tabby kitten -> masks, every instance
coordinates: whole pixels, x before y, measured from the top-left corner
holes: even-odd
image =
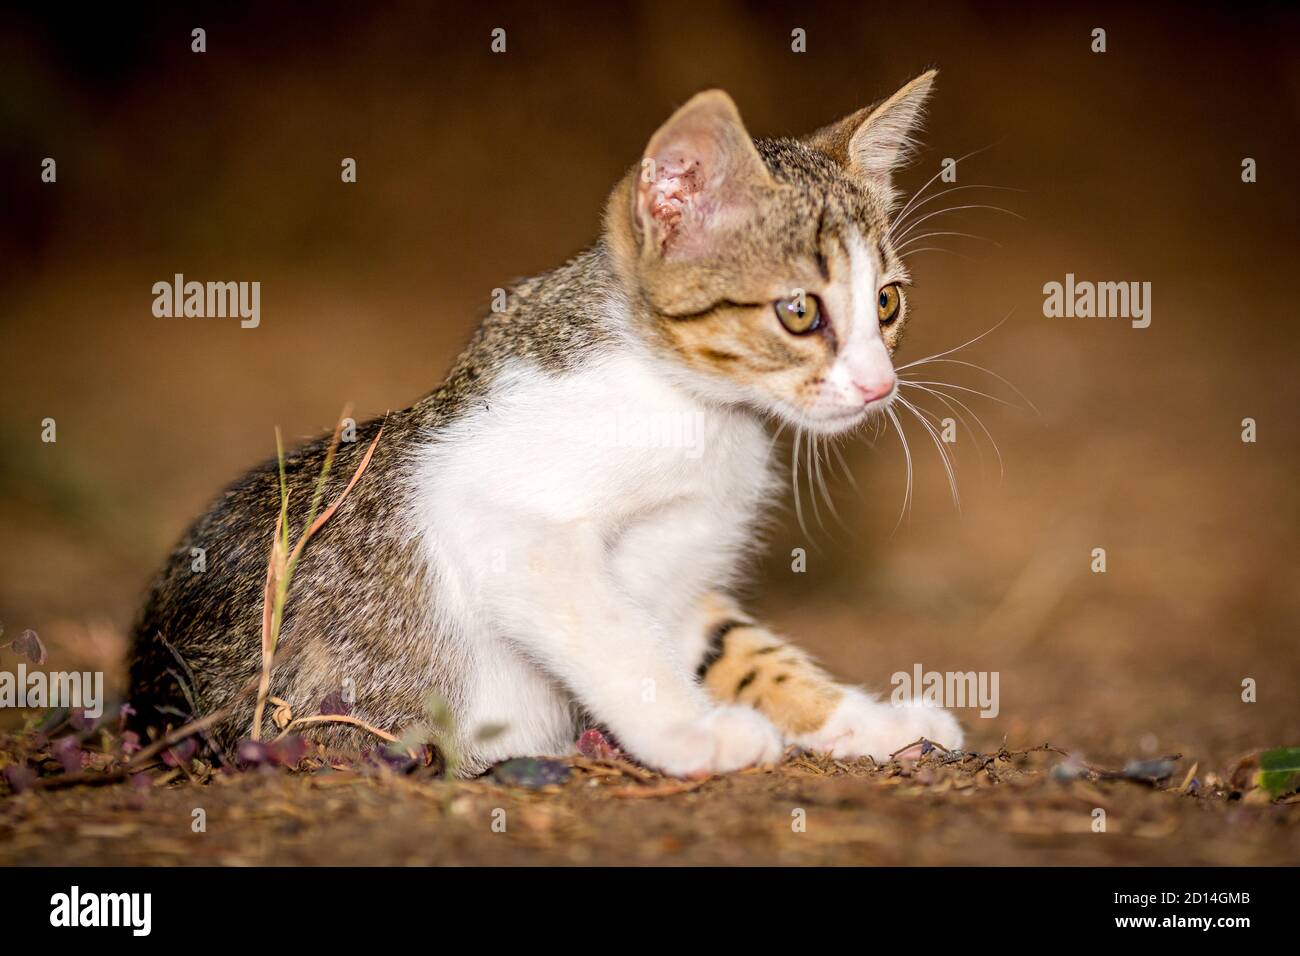
[[[651,137],[643,160],[612,191],[600,240],[565,265],[510,288],[507,308],[486,318],[440,388],[411,407],[388,416],[372,460],[341,508],[305,550],[290,594],[270,693],[304,717],[345,686],[355,691],[354,717],[395,734],[423,720],[431,691],[447,703],[461,773],[474,774],[511,755],[570,753],[583,726],[602,725],[635,758],[670,775],[692,776],[774,762],[789,743],[843,758],[885,755],[921,736],[960,746],[958,723],[940,709],[895,707],[833,681],[803,653],[750,619],[729,595],[765,507],[777,492],[766,422],[775,419],[823,434],[845,433],[886,408],[897,388],[891,359],[907,317],[906,271],[887,238],[893,171],[904,157],[935,75],[930,71],[891,96],[803,139],[751,139],[727,94],[704,91],[682,107]],[[226,749],[250,732],[253,700],[244,690],[259,671],[262,593],[279,506],[278,469],[272,461],[237,481],[184,536],[155,584],[136,630],[130,683],[139,721],[159,727],[170,713],[233,708],[212,733]],[[301,527],[329,442],[321,439],[287,456],[291,527]],[[337,497],[381,427],[375,420],[339,451],[324,497]],[[305,732],[332,747],[361,747],[374,739],[347,723],[316,723]],[[208,570],[191,572],[193,547],[207,549]],[[645,441],[666,430],[690,441]]]

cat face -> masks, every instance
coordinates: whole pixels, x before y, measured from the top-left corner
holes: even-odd
[[[853,428],[892,399],[897,383],[891,359],[907,320],[907,274],[889,241],[890,214],[896,202],[890,174],[904,158],[935,74],[920,76],[882,104],[854,114],[801,140],[752,140],[729,97],[719,91],[702,92],[685,105],[651,138],[641,168],[614,195],[609,209],[610,229],[633,277],[650,338],[703,390],[722,401],[742,402],[819,433],[830,434]]]

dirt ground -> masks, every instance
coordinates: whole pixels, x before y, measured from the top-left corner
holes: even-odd
[[[184,527],[228,480],[273,453],[275,425],[292,441],[328,430],[345,402],[365,417],[408,404],[435,386],[499,284],[559,263],[594,237],[606,193],[671,109],[702,88],[727,88],[754,134],[800,133],[860,107],[932,64],[941,69],[922,149],[901,185],[916,190],[949,158],[990,147],[962,164],[960,184],[1009,187],[992,199],[1023,219],[970,209],[931,223],[989,241],[935,237],[949,251],[911,258],[910,324],[900,363],[928,357],[998,328],[958,355],[1011,381],[1035,406],[978,367],[930,365],[919,378],[992,394],[962,393],[988,429],[957,423],[958,511],[927,433],[908,421],[916,486],[901,525],[907,461],[895,434],[842,446],[856,485],[830,477],[842,529],[825,508],[801,530],[786,496],[746,596],[749,607],[847,681],[888,693],[892,674],[922,668],[999,675],[997,714],[959,709],[970,751],[992,756],[1048,743],[1097,769],[1182,755],[1159,785],[1120,779],[1055,779],[1060,752],[873,768],[792,756],[782,768],[712,779],[686,790],[621,766],[580,765],[554,790],[346,771],[253,771],[200,784],[179,779],[14,793],[0,781],[0,863],[503,863],[1280,864],[1300,862],[1300,805],[1232,797],[1232,771],[1241,754],[1300,743],[1300,443],[1294,282],[1300,204],[1287,166],[1300,149],[1300,63],[1296,14],[1153,6],[1105,13],[1110,51],[1090,54],[1091,14],[942,3],[925,11],[830,4],[801,7],[808,59],[789,62],[789,15],[775,4],[691,5],[689,31],[664,3],[640,3],[630,15],[609,5],[509,8],[510,54],[490,60],[485,40],[500,14],[412,4],[365,11],[334,3],[311,23],[233,3],[203,59],[189,55],[187,13],[114,11],[92,45],[36,18],[0,33],[0,57],[11,72],[0,161],[22,158],[0,240],[3,346],[0,350],[0,643],[33,628],[50,651],[49,668],[103,671],[110,695],[122,690],[126,638],[149,578]],[[153,318],[151,284],[175,274],[262,282],[264,313],[260,328]],[[1066,278],[1151,282],[1152,325],[1044,316],[1043,285]],[[61,157],[57,189],[28,175],[50,151]],[[359,182],[339,185],[341,156],[359,157]],[[45,417],[58,420],[57,444],[39,440]],[[1242,183],[1244,156],[1258,161],[1259,181]],[[29,716],[1,710],[0,732]],[[206,810],[206,833],[191,832],[195,808]],[[0,648],[0,671],[19,660]]]
[[[277,769],[216,778],[210,785],[182,783],[74,789],[21,795],[0,804],[0,864],[173,865],[808,865],[1042,865],[1210,865],[1291,864],[1300,858],[1300,797],[1279,805],[1230,798],[1222,791],[1191,786],[1187,771],[1165,789],[1134,781],[1057,780],[1047,768],[1063,759],[1051,752],[953,760],[934,755],[881,767],[790,754],[783,766],[687,783],[663,779],[635,768],[574,758],[567,782],[531,789],[485,780],[450,783],[391,772],[291,773]],[[195,810],[202,808],[204,830],[195,832]]]

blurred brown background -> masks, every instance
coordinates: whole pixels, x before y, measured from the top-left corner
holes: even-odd
[[[960,355],[1010,379],[1041,409],[1041,417],[968,395],[1000,445],[1006,470],[963,429],[957,444],[964,512],[954,512],[934,445],[909,422],[918,483],[911,517],[891,536],[903,495],[904,460],[895,437],[846,446],[861,493],[837,481],[836,502],[852,533],[786,524],[773,537],[754,603],[843,675],[881,689],[897,669],[992,670],[1001,673],[1001,713],[994,721],[963,714],[976,744],[1054,742],[1102,760],[1179,750],[1218,766],[1245,748],[1300,742],[1296,463],[1295,158],[1300,79],[1295,13],[1267,7],[1084,12],[968,5],[584,4],[475,5],[471,13],[416,3],[373,9],[324,2],[267,12],[236,3],[182,12],[160,7],[36,19],[10,14],[0,37],[0,118],[4,200],[0,438],[0,616],[9,637],[30,626],[51,645],[51,668],[102,667],[120,679],[123,637],[151,573],[174,538],[226,481],[273,452],[273,425],[301,438],[329,428],[345,401],[367,416],[409,404],[436,384],[498,284],[554,265],[595,237],[606,192],[670,111],[702,87],[728,89],[755,135],[800,134],[884,95],[931,64],[941,71],[923,151],[902,182],[915,190],[948,158],[991,147],[960,167],[960,181],[1021,188],[1024,193],[964,191],[930,205],[993,201],[1026,220],[973,210],[927,223],[991,240],[937,239],[956,254],[915,255],[912,325],[902,362],[960,344],[1015,311],[999,330]],[[263,324],[153,318],[151,285],[179,271],[191,279],[261,281]],[[1153,323],[1042,317],[1042,285],[1070,272],[1080,279],[1152,282]],[[995,380],[961,366],[930,366],[941,378],[1017,400]],[[790,573],[793,547],[809,547],[808,573]],[[1109,573],[1089,573],[1092,548],[1107,548]],[[340,183],[341,158],[357,158],[358,184]],[[43,157],[58,159],[57,185],[38,180]],[[1259,703],[1240,702],[1242,678],[1259,681]],[[1258,160],[1259,182],[1241,183],[1242,157]],[[490,53],[489,32],[507,29],[508,53]],[[1090,31],[1106,28],[1108,53],[1090,53]],[[189,52],[194,26],[206,28],[208,53]],[[58,443],[40,442],[42,418],[57,419]],[[1246,416],[1258,420],[1258,444],[1239,440]],[[808,53],[789,51],[793,28],[807,30]]]

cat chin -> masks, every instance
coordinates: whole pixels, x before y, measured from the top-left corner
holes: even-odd
[[[803,410],[792,412],[787,411],[784,417],[788,423],[809,432],[823,436],[831,436],[843,434],[854,430],[864,423],[876,409],[874,403],[850,411],[818,415],[810,414]]]

